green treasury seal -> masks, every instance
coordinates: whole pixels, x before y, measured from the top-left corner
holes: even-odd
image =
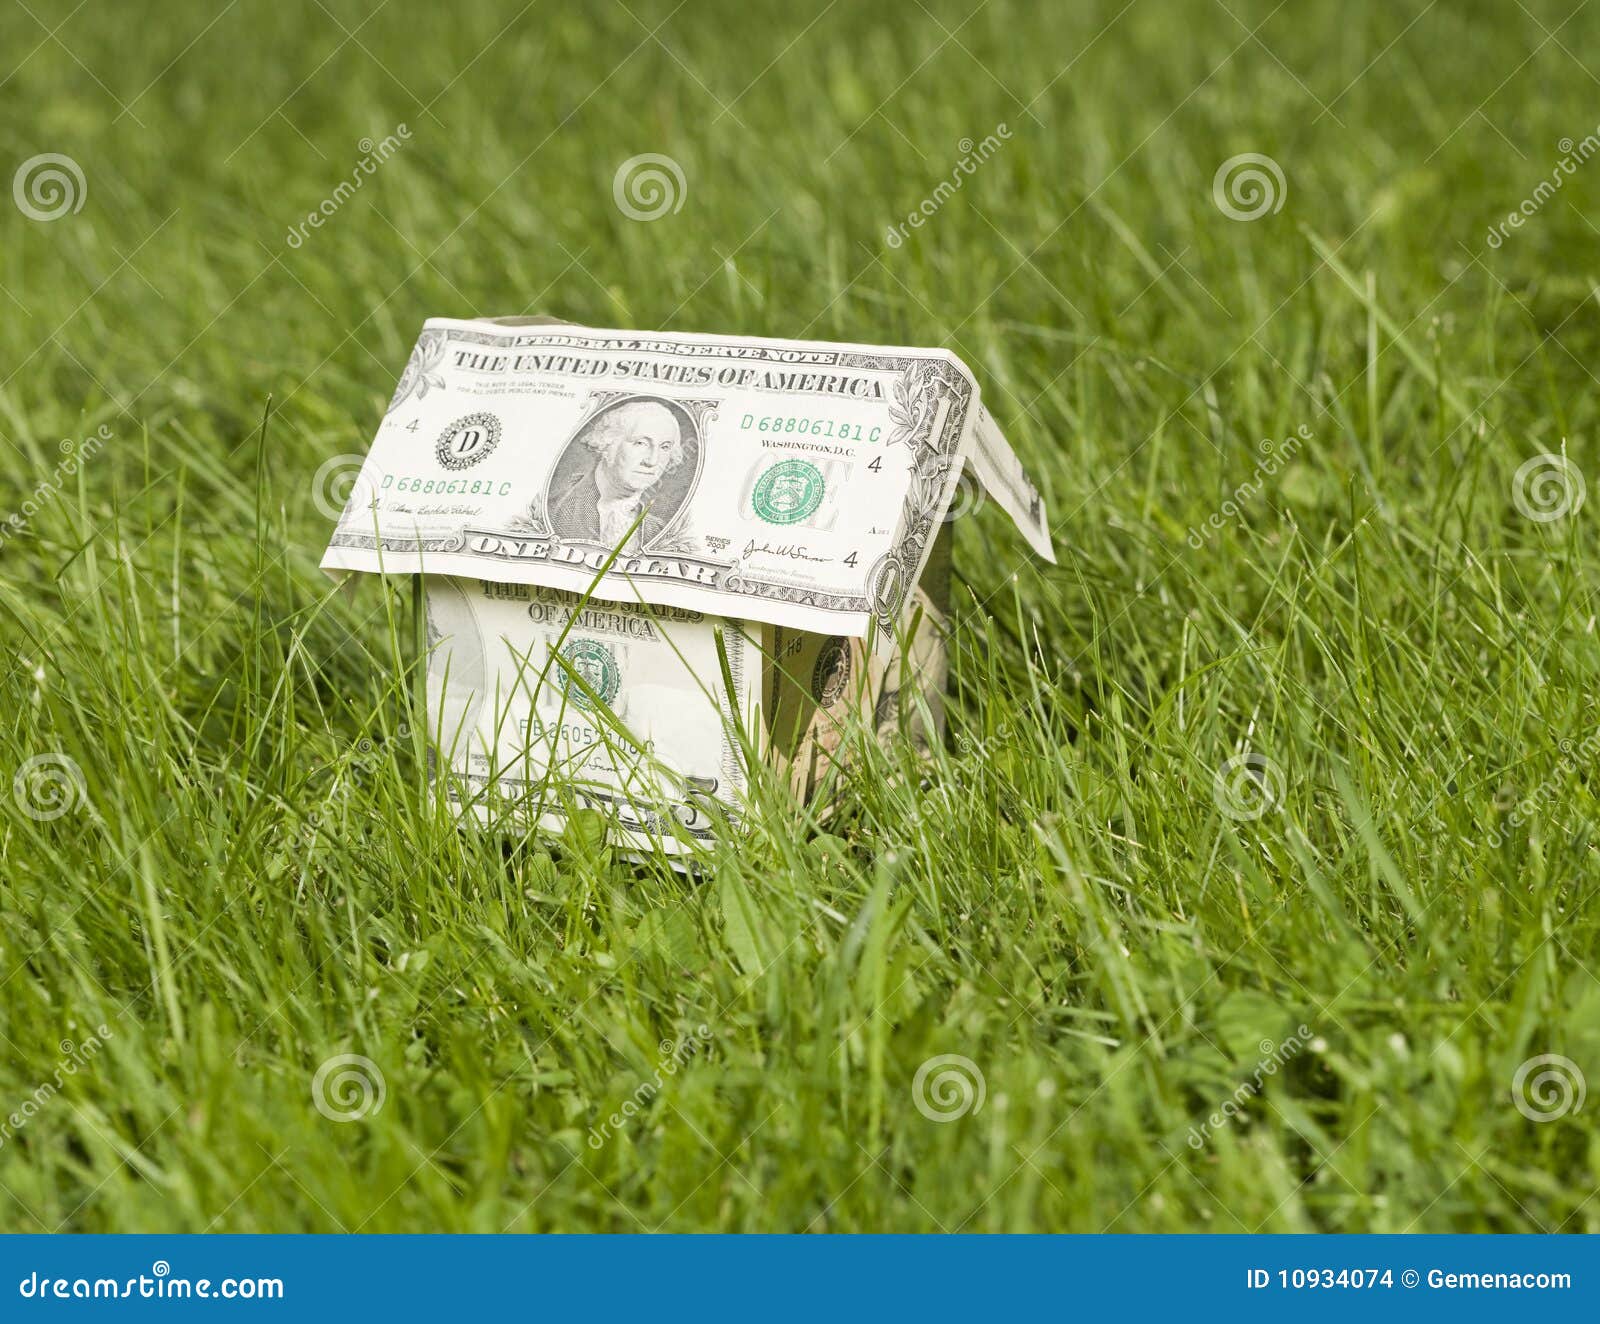
[[[769,524],[786,525],[796,523],[810,516],[821,504],[825,490],[824,476],[816,466],[806,460],[792,459],[779,462],[766,470],[757,481],[752,496],[752,504],[756,514]]]
[[[560,651],[572,670],[607,707],[611,705],[620,687],[620,670],[611,649],[596,640],[576,639],[567,643]],[[572,675],[564,670],[561,677],[562,688],[572,703],[582,710],[593,711],[596,706],[596,700],[580,686],[572,682]]]

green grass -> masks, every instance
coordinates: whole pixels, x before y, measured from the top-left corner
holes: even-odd
[[[73,760],[84,792],[50,820],[0,798],[0,1110],[29,1111],[0,1136],[0,1227],[108,1230],[1600,1230],[1595,1104],[1540,1123],[1513,1105],[1519,1066],[1558,1053],[1600,1084],[1600,918],[1595,914],[1596,508],[1535,521],[1513,499],[1519,466],[1562,448],[1595,481],[1598,161],[1583,164],[1496,249],[1485,238],[1595,125],[1597,11],[1544,0],[1519,5],[923,2],[928,6],[611,3],[439,7],[402,1],[46,6],[0,8],[0,164],[64,152],[88,183],[81,212],[39,223],[0,198],[0,513],[37,509],[0,547],[2,778],[47,753]],[[551,848],[456,827],[429,800],[408,718],[410,602],[404,585],[338,598],[315,567],[330,527],[313,487],[324,461],[364,450],[424,317],[534,311],[590,323],[948,346],[965,357],[1049,501],[1063,564],[1042,570],[993,509],[959,519],[951,739],[927,770],[902,747],[875,754],[822,825],[792,807],[717,854],[702,881],[619,861],[581,834]],[[638,223],[612,201],[616,167],[645,151],[672,155],[687,180],[681,211]],[[1270,155],[1287,180],[1280,211],[1237,222],[1212,200],[1217,166],[1245,151]],[[382,1071],[382,1108],[340,1123],[312,1105],[318,1066],[350,1052]],[[982,1071],[983,1107],[939,1123],[913,1105],[918,1067],[951,1053]],[[1011,138],[900,248],[883,238],[1000,122]],[[297,248],[285,236],[402,122],[410,140]],[[1258,817],[1230,817],[1218,770],[1252,753],[1273,801]],[[1287,455],[1208,537],[1189,539],[1272,453]],[[39,500],[64,451],[103,425],[112,439]],[[1240,1115],[1196,1133],[1230,1099]]]

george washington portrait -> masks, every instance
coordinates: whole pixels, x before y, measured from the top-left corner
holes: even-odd
[[[698,437],[688,413],[675,402],[656,397],[633,396],[606,404],[588,419],[569,442],[553,468],[547,496],[549,527],[558,538],[615,547],[627,539],[626,551],[636,551],[652,543],[670,525],[692,489],[698,468]]]

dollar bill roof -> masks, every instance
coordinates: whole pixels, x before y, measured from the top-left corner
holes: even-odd
[[[329,572],[424,573],[545,586],[839,635],[865,636],[876,622],[888,629],[920,576],[966,472],[1013,521],[1036,554],[1054,562],[1044,502],[984,406],[975,374],[947,350],[600,328],[528,319],[429,319],[410,356],[323,557]]]

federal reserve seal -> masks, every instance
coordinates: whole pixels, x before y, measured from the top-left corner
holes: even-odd
[[[461,470],[476,464],[492,453],[498,444],[501,434],[501,423],[497,416],[485,412],[464,416],[451,423],[438,438],[435,449],[437,462],[448,470]]]
[[[845,638],[831,638],[824,643],[818,655],[813,671],[811,694],[816,703],[823,708],[831,708],[845,692],[851,672],[849,640]]]
[[[756,514],[767,523],[777,525],[791,525],[805,519],[814,513],[822,502],[825,492],[825,482],[821,471],[809,461],[793,459],[779,462],[766,470],[757,481],[752,494],[752,505]]]
[[[610,648],[596,640],[574,639],[561,648],[561,655],[599,701],[609,708],[620,689],[620,669]],[[572,681],[572,676],[564,670],[561,677],[562,689],[574,705],[583,710],[592,711],[597,707],[596,698]]]

